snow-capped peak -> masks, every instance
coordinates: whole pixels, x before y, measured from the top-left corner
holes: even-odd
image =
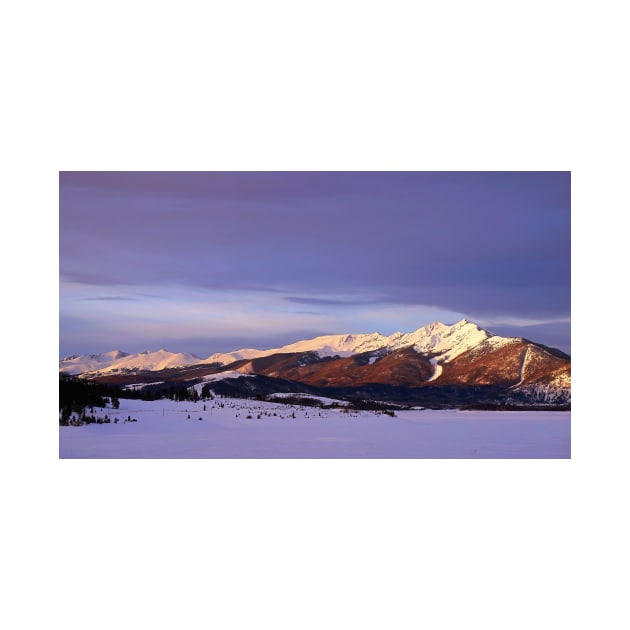
[[[356,354],[378,350],[389,352],[410,347],[421,353],[430,354],[437,364],[445,363],[494,336],[468,320],[463,319],[451,326],[438,321],[428,324],[408,333],[396,332],[388,336],[378,333],[325,335],[266,350],[242,349],[226,353],[216,353],[203,360],[189,353],[175,353],[162,349],[155,351],[146,351],[130,355],[116,350],[98,355],[86,355],[60,360],[60,371],[71,374],[87,372],[105,374],[123,371],[159,370],[192,365],[218,363],[224,365],[243,359],[247,360],[282,353],[317,353],[320,357],[337,356],[345,357]]]
[[[119,350],[114,350],[99,354],[75,355],[59,360],[59,371],[68,374],[77,374],[88,371],[94,371],[108,367],[114,362],[128,356],[128,354]]]
[[[83,355],[62,359],[59,363],[59,371],[73,375],[87,372],[107,374],[124,370],[161,370],[166,368],[179,367],[200,363],[200,358],[189,353],[174,353],[161,349],[157,351],[148,350],[134,354],[129,354],[116,350],[96,355]]]
[[[136,354],[127,356],[114,362],[105,368],[98,371],[104,373],[118,372],[124,370],[144,370],[155,371],[168,368],[181,367],[198,363],[202,360],[198,357],[189,353],[174,353],[163,349],[156,351],[146,351]]]
[[[237,360],[257,358],[279,353],[297,353],[316,352],[320,357],[331,356],[346,356],[378,349],[387,345],[388,338],[378,333],[371,333],[367,334],[345,334],[320,336],[312,339],[300,341],[277,348],[265,350],[243,349],[228,353],[216,353],[207,358],[203,363],[219,363],[226,364]]]
[[[392,349],[410,346],[420,352],[433,354],[440,363],[447,362],[466,351],[474,347],[492,335],[475,324],[464,319],[450,326],[439,322],[435,322],[422,327],[415,331],[402,336],[397,339]]]
[[[267,350],[243,349],[228,353],[216,353],[207,358],[203,363],[220,363],[225,365],[237,360],[263,357],[279,353],[316,352],[320,357],[333,356],[346,356],[381,349],[391,351],[411,346],[420,352],[433,354],[440,362],[448,362],[460,354],[474,347],[493,335],[464,319],[452,325],[447,325],[436,321],[409,333],[396,332],[389,336],[385,336],[379,333],[330,335],[318,337]]]

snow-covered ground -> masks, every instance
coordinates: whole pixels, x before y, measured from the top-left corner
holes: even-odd
[[[550,458],[570,458],[570,412],[498,412],[446,410],[442,411],[420,410],[396,411],[396,417],[364,411],[359,413],[226,398],[194,403],[165,400],[149,401],[121,399],[119,409],[95,410],[95,416],[119,417],[118,423],[60,427],[60,458]],[[123,422],[129,415],[138,422]]]
[[[129,384],[122,387],[122,389],[134,391],[140,390],[150,386],[161,385],[164,381],[153,381],[155,382],[143,383],[139,383]]]
[[[267,398],[274,400],[279,400],[289,398],[295,398],[315,401],[319,401],[323,405],[334,405],[346,407],[351,403],[347,401],[309,394],[307,393],[273,393]]]

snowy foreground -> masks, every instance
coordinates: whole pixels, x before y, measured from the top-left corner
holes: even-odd
[[[121,399],[119,410],[95,410],[95,416],[119,417],[118,423],[60,427],[60,458],[570,458],[570,412],[501,412],[445,410],[396,411],[396,418],[367,411],[346,413],[342,410],[295,406],[266,402],[224,398],[198,403],[165,400],[149,401]],[[138,422],[124,422],[130,416]]]

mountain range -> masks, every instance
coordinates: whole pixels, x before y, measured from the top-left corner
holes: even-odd
[[[116,350],[102,354],[67,357],[59,362],[59,372],[120,385],[151,388],[182,386],[202,388],[206,383],[216,393],[240,395],[267,395],[280,392],[297,393],[435,406],[460,406],[464,404],[568,405],[570,401],[570,357],[561,351],[523,338],[497,336],[466,319],[451,325],[435,322],[408,333],[399,332],[386,336],[377,333],[322,336],[267,350],[245,349],[213,354],[205,359],[186,353],[172,353],[165,350],[129,354]]]

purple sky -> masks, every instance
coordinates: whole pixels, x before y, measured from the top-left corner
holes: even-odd
[[[321,334],[410,331],[437,319],[449,324],[466,317],[496,333],[523,336],[570,352],[570,172],[210,172],[64,172],[60,174],[60,356],[106,351],[115,348],[130,352],[162,348],[205,356],[242,347],[270,347]]]

